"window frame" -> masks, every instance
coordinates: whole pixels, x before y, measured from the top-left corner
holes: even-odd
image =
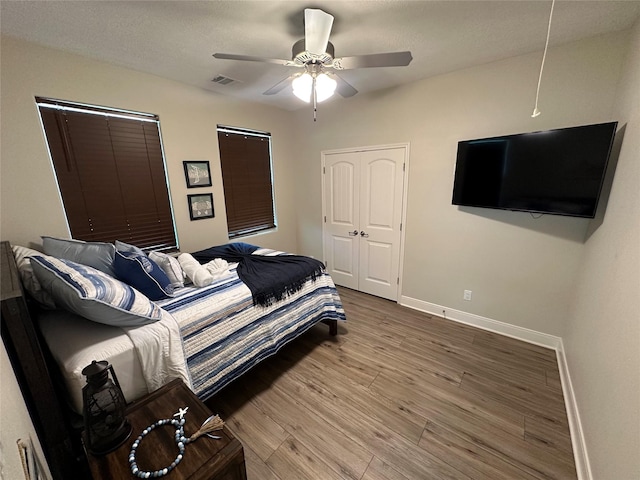
[[[180,249],[159,116],[153,114],[36,96],[36,103],[45,140],[69,232],[72,237],[80,240],[113,242],[118,240],[139,245],[143,250],[174,251]],[[117,184],[112,184],[106,188],[119,189],[119,197],[126,220],[117,219],[117,213],[113,213],[113,220],[118,224],[113,233],[107,230],[103,225],[89,233],[83,222],[91,222],[92,210],[85,205],[84,219],[74,213],[74,218],[70,218],[71,206],[64,199],[71,194],[91,198],[90,202],[96,202],[99,196],[86,193],[87,188],[66,190],[61,186],[61,178],[69,174],[59,172],[61,151],[66,157],[67,170],[85,168],[91,162],[85,158],[76,159],[76,150],[82,142],[86,142],[90,135],[89,127],[85,130],[79,129],[74,132],[74,138],[70,138],[68,121],[74,114],[73,121],[78,122],[76,115],[94,115],[105,119],[104,127],[95,121],[101,140],[110,142],[110,147],[97,150],[112,161],[114,169],[113,175],[117,180]],[[129,208],[134,203],[126,202],[127,192],[123,187],[124,179],[133,168],[142,171],[137,178],[142,179],[149,188],[143,192],[153,197],[145,207]],[[140,157],[129,152],[136,148],[146,148],[142,156],[147,163],[138,163]],[[140,219],[149,215],[155,215],[156,220]],[[83,176],[77,172],[78,182],[81,186]],[[62,142],[62,146],[55,147],[51,142]],[[156,128],[145,128],[152,123]],[[130,135],[129,128],[137,131]],[[99,166],[105,170],[109,170],[108,166]],[[147,234],[145,226],[150,230],[152,234]],[[85,188],[87,179],[96,179],[85,176]],[[53,117],[57,125],[52,127]],[[146,238],[142,243],[138,240],[142,237]],[[115,199],[117,192],[110,195]],[[76,235],[73,231],[85,233]]]
[[[223,125],[217,125],[217,134],[221,168],[225,198],[225,206],[227,217],[227,230],[229,239],[234,239],[277,230],[277,213],[275,196],[272,139],[271,133],[267,132]],[[226,137],[233,135],[248,138],[259,138],[267,141],[267,152],[268,158],[259,158],[258,161],[265,162],[262,167],[268,166],[268,175],[262,175],[262,180],[260,186],[262,195],[269,195],[269,202],[263,201],[256,207],[246,207],[247,202],[243,201],[237,209],[234,200],[238,198],[235,189],[241,190],[246,189],[247,178],[239,179],[237,173],[237,169],[227,171],[225,183],[225,165],[230,166],[237,158],[227,158],[229,151],[225,152],[226,148],[221,139],[223,133]],[[256,221],[249,225],[247,221],[240,220],[245,215],[254,216],[262,221]],[[261,209],[263,212],[262,216],[256,212]],[[236,215],[235,210],[239,210],[243,213]],[[265,213],[268,207],[269,215]],[[245,186],[232,186],[242,184]]]

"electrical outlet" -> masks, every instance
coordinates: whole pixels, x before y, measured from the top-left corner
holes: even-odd
[[[471,301],[472,299],[472,291],[470,290],[464,290],[463,299],[466,301]]]

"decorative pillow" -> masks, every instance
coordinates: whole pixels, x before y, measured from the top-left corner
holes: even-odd
[[[167,297],[173,294],[173,289],[171,282],[167,276],[159,266],[145,255],[141,255],[130,252],[123,252],[117,251],[115,257],[114,266],[117,278],[125,282],[141,292],[152,300],[159,300]]]
[[[123,242],[119,240],[115,240],[115,245],[116,251],[127,252],[131,252],[136,253],[142,255],[146,255],[144,251],[138,247],[134,245]]]
[[[34,272],[30,262],[29,257],[42,254],[41,252],[25,247],[13,245],[12,248],[21,280],[24,287],[35,300],[42,306],[49,309],[55,309],[56,307],[54,300],[41,286]]]
[[[114,277],[113,265],[116,247],[111,243],[97,242],[85,242],[80,240],[70,239],[65,239],[43,236],[43,249],[44,253],[51,256],[68,260],[95,268]]]
[[[161,318],[161,309],[154,303],[135,289],[96,269],[67,260],[43,256],[32,256],[31,263],[35,274],[42,287],[53,297],[57,305],[93,321],[110,325],[122,327],[135,327],[155,322]]]
[[[184,282],[185,276],[178,260],[172,256],[161,252],[153,251],[149,253],[149,259],[157,263],[158,265],[169,278],[171,286],[175,289],[184,287]]]

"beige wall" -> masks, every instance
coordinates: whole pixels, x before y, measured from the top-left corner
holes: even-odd
[[[221,124],[270,131],[273,136],[274,179],[279,227],[277,232],[251,237],[247,240],[264,246],[296,251],[297,245],[291,163],[296,160],[290,139],[291,119],[288,112],[260,105],[243,103],[209,92],[150,75],[27,43],[2,36],[1,103],[2,120],[0,233],[3,239],[18,244],[39,243],[40,235],[68,236],[64,215],[34,100],[35,95],[159,114],[180,246],[183,251],[193,251],[227,241],[226,221],[216,131],[216,125]],[[210,160],[214,188],[200,190],[214,193],[215,219],[190,222],[185,195],[195,192],[186,188],[182,160]]]
[[[451,197],[458,140],[608,121],[612,120],[612,105],[627,41],[626,34],[613,34],[550,49],[545,68],[540,101],[541,117],[531,118],[541,57],[539,53],[517,57],[428,79],[395,89],[336,100],[319,106],[318,120],[314,125],[310,109],[296,112],[302,155],[298,166],[299,236],[300,248],[304,253],[322,256],[320,154],[321,150],[410,141],[410,162],[402,295],[561,337],[589,220],[546,215],[536,220],[528,213],[451,206]],[[467,302],[462,299],[465,288],[473,291],[473,301]]]
[[[640,169],[640,22],[633,31],[624,72],[618,87],[614,117],[626,126],[624,139],[604,222],[585,244],[579,273],[575,285],[575,300],[568,318],[564,341],[565,349],[574,389],[578,401],[587,448],[594,479],[636,479],[640,477]]]

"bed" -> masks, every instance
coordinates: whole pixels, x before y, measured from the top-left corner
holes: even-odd
[[[59,369],[67,394],[66,402],[77,412],[82,412],[82,388],[87,381],[81,372],[93,360],[108,360],[113,366],[127,401],[132,402],[176,378],[181,378],[201,399],[207,399],[262,360],[274,354],[284,345],[320,322],[329,324],[331,334],[336,334],[338,321],[344,321],[345,317],[340,298],[331,278],[325,271],[302,282],[279,299],[258,304],[252,291],[238,276],[238,262],[229,262],[226,271],[206,287],[188,285],[175,289],[169,297],[154,301],[160,312],[158,320],[139,326],[111,325],[89,320],[66,309],[40,310],[36,323],[49,350]],[[290,256],[284,252],[254,247],[250,255],[269,256]],[[29,255],[16,255],[19,269]],[[30,283],[23,275],[23,284]]]
[[[317,323],[344,320],[344,312],[334,285],[328,274],[307,283],[297,292],[278,302],[266,307],[253,304],[251,293],[235,272],[237,265],[231,264],[228,274],[206,287],[198,288],[189,285],[179,290],[174,297],[156,302],[163,310],[162,318],[157,322],[140,327],[115,327],[93,322],[62,310],[44,311],[38,318],[40,328],[47,344],[62,373],[74,409],[80,413],[82,406],[81,388],[86,382],[81,370],[93,360],[107,360],[113,365],[127,401],[133,401],[177,377],[183,379],[200,398],[208,398],[263,359],[277,352],[282,346],[300,335]],[[260,250],[256,254],[274,253],[272,251]]]

